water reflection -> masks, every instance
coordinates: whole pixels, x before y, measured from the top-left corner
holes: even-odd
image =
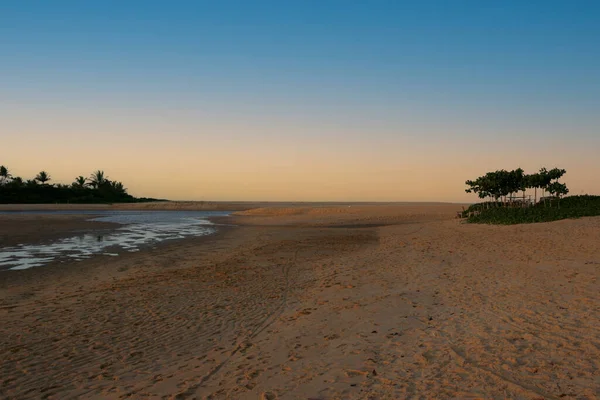
[[[123,252],[134,252],[139,251],[141,247],[158,243],[166,240],[181,239],[188,237],[209,235],[215,231],[215,226],[205,218],[210,216],[227,215],[227,213],[213,212],[179,212],[175,211],[165,212],[107,211],[109,212],[93,212],[88,214],[100,215],[90,220],[124,224],[115,230],[98,233],[87,233],[61,239],[51,243],[34,245],[26,244],[0,249],[0,270],[18,270],[41,266],[53,261],[73,260],[77,261],[89,258],[95,255],[102,255],[112,257],[117,256]]]

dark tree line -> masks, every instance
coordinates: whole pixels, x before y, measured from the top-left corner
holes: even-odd
[[[13,176],[5,166],[0,166],[0,203],[9,204],[20,204],[27,203],[32,204],[55,203],[97,203],[132,202],[150,199],[137,199],[127,193],[127,190],[121,182],[110,180],[103,171],[99,170],[92,173],[88,179],[82,176],[77,176],[72,184],[49,184],[52,179],[48,172],[42,171],[32,179],[25,180],[17,176]]]
[[[519,192],[523,192],[523,198],[527,189],[534,189],[535,193],[534,203],[537,203],[537,190],[541,189],[543,194],[547,192],[553,197],[558,198],[570,192],[565,184],[557,181],[566,173],[566,170],[557,168],[549,170],[542,168],[538,173],[530,174],[525,174],[523,169],[519,168],[511,171],[501,170],[490,172],[474,180],[468,180],[465,182],[468,187],[466,193],[476,193],[482,199],[491,199],[496,205],[500,202],[506,205],[506,199],[515,197]]]

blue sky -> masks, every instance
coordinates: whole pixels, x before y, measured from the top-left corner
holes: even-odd
[[[523,148],[547,139],[560,146],[565,162],[575,161],[580,151],[598,143],[600,91],[600,23],[600,3],[591,1],[515,1],[493,2],[469,1],[383,1],[361,2],[335,1],[268,2],[138,1],[17,1],[0,3],[0,103],[9,117],[2,130],[20,132],[13,145],[25,146],[25,138],[41,134],[25,121],[27,115],[39,115],[52,122],[45,135],[61,141],[61,130],[75,127],[66,116],[76,113],[89,119],[88,123],[77,122],[83,141],[98,135],[92,121],[108,119],[131,127],[132,138],[150,134],[142,122],[149,115],[165,115],[167,119],[185,121],[179,134],[184,141],[195,135],[211,143],[219,140],[219,127],[238,121],[232,137],[265,142],[276,136],[288,144],[310,147],[306,140],[349,139],[359,147],[366,143],[376,152],[401,136],[406,139],[402,144],[421,152],[423,143],[456,139],[481,152],[509,148],[508,137]],[[538,168],[555,147],[540,155],[531,150],[526,157],[506,160]],[[271,121],[280,128],[276,133],[260,132]],[[13,157],[8,160],[25,171],[27,167]],[[423,152],[425,158],[443,151]],[[435,195],[427,190],[423,201]],[[572,137],[571,145],[565,144],[565,137]],[[284,199],[285,193],[271,195]],[[337,162],[334,149],[331,163]],[[446,192],[439,197],[453,198]],[[132,117],[122,116],[125,109]],[[0,157],[9,157],[0,149]],[[402,192],[393,197],[402,200]]]

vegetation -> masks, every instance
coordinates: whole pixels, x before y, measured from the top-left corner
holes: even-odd
[[[488,173],[474,180],[466,180],[466,193],[476,193],[484,202],[473,204],[461,214],[471,223],[506,224],[545,222],[569,218],[600,215],[600,196],[592,196],[588,195],[564,197],[569,191],[566,185],[558,181],[567,171],[557,168],[549,170],[542,168],[538,173],[527,175],[519,168],[512,171],[502,170]],[[534,189],[534,199],[525,197],[528,189]],[[541,188],[541,201],[538,202],[537,192]],[[518,192],[522,192],[522,196],[518,196]],[[546,192],[550,196],[543,196]]]
[[[41,171],[34,179],[42,184],[47,184],[45,183],[51,180],[51,179],[50,175],[46,172],[45,171]]]
[[[24,181],[21,177],[13,177],[9,170],[4,166],[0,166],[0,203],[7,204],[33,204],[56,203],[105,203],[128,202],[155,201],[157,199],[143,198],[136,198],[128,194],[127,190],[121,182],[111,180],[100,170],[93,172],[88,179],[82,176],[76,177],[71,185],[59,184],[49,184],[51,177],[48,172],[42,171],[33,179]]]
[[[554,199],[545,203],[542,202],[528,207],[494,207],[481,210],[481,204],[473,205],[463,214],[468,217],[467,221],[471,223],[501,224],[508,225],[513,224],[528,223],[547,222],[570,218],[578,218],[588,216],[600,216],[600,196],[582,195],[576,196],[569,196],[560,200],[560,209],[558,206],[558,199]]]
[[[542,189],[542,193],[549,192],[552,196],[559,197],[567,194],[568,190],[565,184],[557,182],[566,172],[566,170],[555,168],[549,171],[543,167],[537,174],[526,175],[522,169],[519,168],[512,171],[501,170],[493,172],[489,172],[475,180],[468,180],[465,182],[468,187],[466,193],[476,193],[482,199],[488,198],[494,202],[498,202],[501,198],[505,204],[507,196],[514,198],[517,193],[532,188],[535,190],[535,196],[534,203],[537,203],[537,188]]]

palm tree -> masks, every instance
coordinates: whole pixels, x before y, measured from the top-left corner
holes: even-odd
[[[7,168],[3,165],[1,166],[0,167],[0,184],[2,184],[6,183],[7,180],[11,178],[11,176]]]
[[[35,180],[36,180],[43,184],[44,184],[52,179],[51,178],[50,175],[46,172],[45,171],[41,171],[35,178]]]
[[[80,188],[83,188],[86,184],[87,178],[86,178],[82,176],[78,176],[77,178],[76,176],[73,186]]]
[[[104,171],[98,170],[91,174],[90,179],[89,177],[90,182],[87,184],[94,188],[98,188],[99,187],[108,181],[108,177],[105,176]]]
[[[122,194],[126,193],[126,189],[123,185],[122,182],[111,182],[111,185],[114,191],[120,194]]]

